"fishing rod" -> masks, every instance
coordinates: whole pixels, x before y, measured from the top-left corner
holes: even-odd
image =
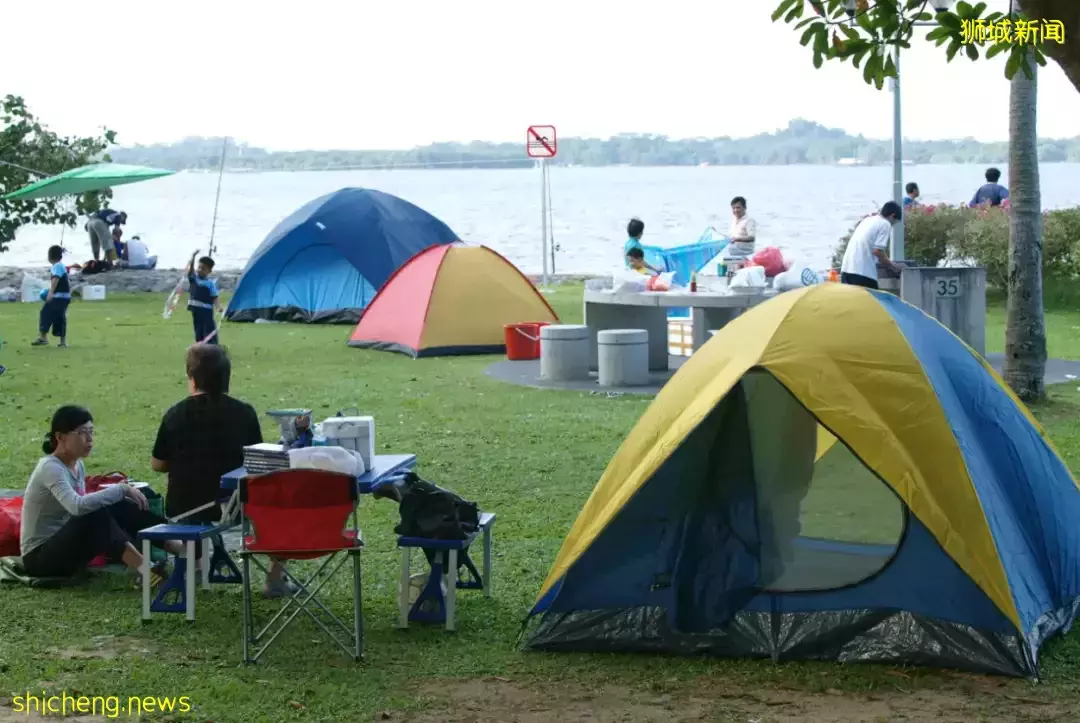
[[[217,186],[209,245],[209,254],[212,258],[216,250],[214,243],[220,196],[224,169],[225,165],[227,146],[229,138],[225,137],[223,141]]]

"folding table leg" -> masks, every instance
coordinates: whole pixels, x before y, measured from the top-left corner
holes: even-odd
[[[398,605],[399,613],[398,628],[407,628],[410,606],[409,595],[410,597],[410,578],[411,548],[407,547],[401,547],[401,567],[399,587]]]
[[[211,588],[210,581],[211,541],[208,536],[201,541],[202,552],[201,554],[200,565],[202,584],[203,590],[208,590]]]
[[[185,578],[186,594],[186,614],[187,620],[193,622],[195,619],[195,602],[196,580],[195,555],[195,545],[197,541],[193,540],[189,540],[185,542],[186,552],[186,574]]]
[[[151,559],[151,541],[145,538],[142,542],[142,549],[143,563],[140,569],[142,580],[142,620],[146,621],[150,620],[151,614],[150,610],[151,604],[151,591],[149,570]]]
[[[493,522],[484,529],[483,546],[483,584],[485,597],[491,598],[491,594],[492,552],[492,534]]]
[[[362,590],[361,567],[360,555],[357,553],[351,553],[353,560],[354,584],[354,658],[357,662],[362,659],[364,638],[362,609]]]
[[[253,626],[252,621],[252,611],[251,607],[252,599],[250,581],[250,568],[249,555],[242,555],[243,597],[243,658],[245,663],[251,663],[250,649]]]
[[[458,566],[458,550],[452,549],[448,551],[447,580],[446,607],[446,629],[449,631],[455,631],[456,592],[457,588]]]

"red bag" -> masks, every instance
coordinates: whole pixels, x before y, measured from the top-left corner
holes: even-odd
[[[23,501],[23,497],[13,497],[9,498],[0,498],[0,557],[13,556],[19,556],[21,552],[20,545],[21,521]]]
[[[754,265],[761,266],[765,269],[766,277],[774,277],[786,270],[786,265],[782,254],[778,248],[774,247],[767,247],[754,254],[751,260]]]
[[[114,471],[109,473],[101,475],[88,476],[85,480],[85,494],[90,494],[99,491],[104,485],[111,484],[115,484],[128,482],[129,480],[126,474],[118,471]]]

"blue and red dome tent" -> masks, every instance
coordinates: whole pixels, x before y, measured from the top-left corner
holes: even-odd
[[[425,248],[457,241],[458,237],[444,222],[408,201],[380,191],[362,188],[344,188],[311,201],[278,224],[253,254],[242,275],[225,315],[229,321],[266,320],[333,323],[357,323],[364,308],[399,267]]]

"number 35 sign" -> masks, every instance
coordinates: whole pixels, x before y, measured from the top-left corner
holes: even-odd
[[[960,296],[962,291],[959,276],[942,276],[933,280],[935,298],[944,299],[956,298]]]

